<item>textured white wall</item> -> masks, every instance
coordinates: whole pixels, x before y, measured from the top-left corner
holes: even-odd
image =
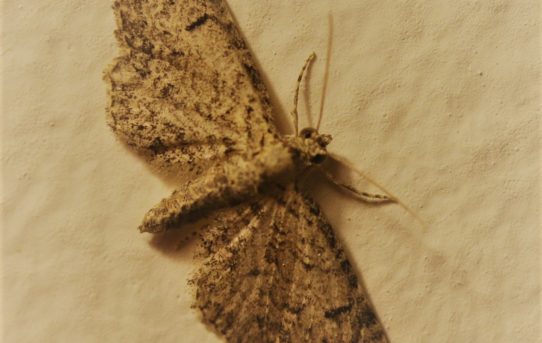
[[[335,136],[330,149],[351,159],[394,192],[429,224],[425,230],[398,206],[372,207],[357,203],[325,185],[314,191],[360,272],[393,342],[535,342],[540,340],[540,120],[540,63],[539,6],[537,0],[435,1],[252,1],[230,0],[230,6],[269,83],[279,110],[289,111],[297,74],[310,51],[325,56],[328,12],[332,12],[335,24],[332,65],[323,130]],[[146,210],[175,187],[154,174],[145,163],[118,143],[104,122],[105,87],[100,74],[116,52],[113,17],[109,1],[53,0],[2,1],[2,208],[3,329],[5,342],[175,342],[217,342],[217,338],[198,321],[197,314],[188,308],[192,298],[185,281],[193,266],[190,247],[176,251],[176,242],[158,244],[135,230]],[[311,68],[310,87],[313,112],[318,106],[323,68],[322,59]]]

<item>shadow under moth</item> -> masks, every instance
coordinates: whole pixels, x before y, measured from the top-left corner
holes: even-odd
[[[307,169],[316,168],[328,157],[326,147],[332,138],[314,128],[296,129],[296,134],[282,135],[275,126],[270,98],[252,57],[234,22],[226,4],[221,0],[116,0],[113,5],[118,28],[115,32],[120,52],[104,75],[109,87],[108,124],[123,141],[147,157],[152,163],[188,176],[188,181],[147,212],[140,227],[141,232],[158,233],[182,227],[183,223],[214,216],[201,241],[202,264],[191,281],[196,291],[194,306],[199,309],[205,322],[230,342],[389,342],[384,329],[331,227],[314,201],[301,190],[298,184]]]

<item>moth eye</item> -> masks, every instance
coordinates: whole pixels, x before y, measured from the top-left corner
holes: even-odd
[[[322,154],[317,154],[311,158],[311,163],[316,164],[320,164],[326,159],[326,155]]]
[[[301,136],[306,139],[311,138],[313,134],[314,130],[315,129],[307,128],[303,128],[305,129],[301,130],[300,135]]]

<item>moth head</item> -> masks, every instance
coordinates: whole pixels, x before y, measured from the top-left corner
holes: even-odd
[[[310,127],[306,127],[300,131],[297,137],[298,144],[298,148],[304,157],[305,163],[309,165],[320,164],[326,159],[327,155],[327,151],[326,146],[330,143],[332,139],[331,135],[327,134],[321,134],[315,129]]]

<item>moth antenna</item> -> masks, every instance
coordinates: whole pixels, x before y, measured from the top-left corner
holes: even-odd
[[[345,158],[332,153],[328,153],[328,156],[342,164],[362,177],[374,185],[387,195],[392,202],[397,203],[401,207],[420,223],[424,229],[427,228],[427,224],[420,218],[416,212],[407,206],[401,201],[396,196],[381,185],[372,178],[362,171],[354,166],[354,164],[349,161]]]
[[[297,110],[299,93],[301,82],[306,69],[316,56],[314,52],[307,58],[305,62],[304,66],[303,66],[299,75],[297,81],[296,89],[294,97],[294,107],[292,113],[293,120],[295,128],[295,134],[298,135],[298,112]]]
[[[331,13],[328,16],[328,37],[326,57],[326,62],[324,74],[324,79],[321,96],[320,104],[319,115],[316,127],[316,130],[319,131],[320,126],[323,115],[325,100],[327,89],[329,74],[331,55],[332,46],[333,28],[333,19]]]

